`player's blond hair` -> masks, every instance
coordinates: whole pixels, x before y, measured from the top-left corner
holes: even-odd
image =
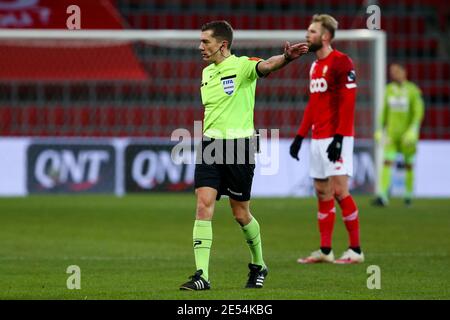
[[[330,15],[326,14],[315,14],[312,18],[311,24],[317,22],[321,23],[322,27],[329,31],[333,40],[335,33],[335,32],[338,28],[338,24],[337,20]]]

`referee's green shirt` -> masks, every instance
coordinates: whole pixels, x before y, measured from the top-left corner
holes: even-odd
[[[232,139],[248,137],[253,135],[254,129],[253,118],[255,99],[256,82],[259,76],[256,70],[257,63],[263,59],[257,58],[251,58],[244,56],[238,57],[232,55],[217,65],[213,63],[202,70],[201,94],[202,102],[205,108],[204,115],[203,134],[208,137],[218,139]]]

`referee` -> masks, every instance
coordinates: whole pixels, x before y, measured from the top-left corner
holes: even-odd
[[[272,57],[266,60],[244,56],[238,57],[230,53],[234,31],[227,21],[212,21],[202,26],[199,49],[203,60],[210,64],[203,69],[200,91],[204,107],[203,138],[198,150],[195,171],[195,187],[197,198],[196,218],[193,230],[193,245],[197,272],[188,281],[180,286],[180,290],[210,290],[209,273],[209,260],[212,241],[212,221],[215,203],[223,195],[228,195],[233,215],[241,227],[251,253],[251,262],[248,266],[250,270],[246,288],[262,288],[264,280],[268,273],[268,269],[263,260],[259,222],[251,215],[249,208],[251,189],[255,166],[254,162],[255,144],[252,138],[254,134],[253,114],[256,84],[257,79],[283,67],[293,60],[308,52],[308,47],[306,43],[291,45],[286,41],[283,54]]]

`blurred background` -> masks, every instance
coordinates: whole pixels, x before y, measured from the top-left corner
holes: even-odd
[[[198,53],[196,40],[186,42],[151,38],[144,41],[82,40],[47,40],[32,35],[28,38],[0,38],[0,171],[3,177],[0,186],[0,195],[24,195],[32,193],[61,193],[96,192],[122,194],[130,192],[175,191],[192,191],[193,165],[178,166],[170,162],[170,135],[176,128],[185,128],[192,132],[194,120],[202,121],[203,112],[199,92],[199,84],[203,63]],[[314,13],[329,13],[338,20],[340,30],[367,29],[367,7],[372,4],[380,6],[381,26],[387,37],[386,63],[397,62],[406,66],[409,78],[422,89],[425,105],[425,115],[420,137],[423,141],[419,146],[416,191],[421,196],[450,196],[450,186],[433,182],[437,177],[444,181],[449,174],[444,158],[450,156],[449,55],[449,10],[445,1],[430,1],[286,0],[274,1],[202,0],[198,1],[176,0],[161,1],[139,0],[0,0],[0,27],[3,35],[14,29],[67,29],[67,7],[73,4],[80,6],[82,30],[192,30],[197,32],[206,21],[227,19],[236,30],[306,30]],[[255,111],[255,127],[280,130],[281,142],[278,179],[274,181],[257,174],[254,193],[263,196],[311,195],[312,189],[307,174],[308,160],[300,170],[287,156],[287,145],[297,129],[307,100],[308,72],[314,57],[310,55],[301,63],[297,63],[259,82]],[[357,142],[355,177],[351,188],[362,193],[372,193],[375,187],[376,173],[372,139],[375,113],[374,80],[374,46],[367,41],[336,41],[336,48],[349,54],[355,62],[359,88],[355,122]],[[274,39],[268,42],[237,42],[232,53],[266,58],[281,52],[285,39]],[[401,181],[400,170],[393,182]]]
[[[356,36],[336,39],[333,47],[348,54],[354,62],[358,84],[355,123],[354,175],[349,184],[360,211],[362,247],[366,255],[366,263],[346,268],[328,265],[302,269],[295,261],[318,245],[317,204],[309,175],[309,140],[303,142],[299,163],[289,156],[289,146],[297,130],[308,98],[308,73],[315,56],[311,53],[257,83],[254,121],[257,129],[277,129],[281,139],[263,139],[252,186],[252,209],[262,226],[265,259],[272,270],[264,291],[251,292],[241,288],[247,271],[248,250],[237,224],[231,218],[227,198],[215,203],[213,252],[211,258],[213,289],[201,299],[301,299],[448,299],[450,295],[450,236],[450,199],[449,8],[448,1],[426,0],[367,1],[355,0],[197,0],[0,0],[0,299],[193,299],[177,289],[195,265],[192,253],[192,226],[196,206],[193,188],[194,163],[175,163],[171,153],[178,140],[169,140],[174,130],[181,128],[194,135],[194,121],[203,121],[203,108],[200,97],[200,77],[204,65],[198,51],[200,28],[205,22],[226,18],[237,31],[232,53],[266,58],[282,52],[285,41],[302,41],[313,13],[329,13],[339,21],[339,29]],[[376,208],[369,205],[377,184],[377,146],[373,138],[380,91],[389,80],[387,66],[394,61],[405,66],[410,80],[421,88],[426,106],[415,165],[415,197],[412,206],[405,206],[400,197],[394,197],[387,208]],[[370,34],[386,35],[386,52],[378,55],[374,38],[361,39],[367,31],[368,6],[380,7],[380,30]],[[391,194],[401,196],[404,191],[404,171],[401,156],[393,173]],[[336,222],[333,247],[336,253],[346,247],[347,233],[342,223]],[[381,268],[382,290],[368,290],[371,274],[367,266]],[[81,271],[81,290],[69,290],[74,265]],[[252,40],[239,40],[238,32],[254,30]],[[193,157],[192,141],[187,141],[186,159]],[[81,32],[67,29],[78,24]]]

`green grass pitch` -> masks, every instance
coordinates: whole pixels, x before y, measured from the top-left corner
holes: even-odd
[[[255,299],[450,299],[450,199],[416,199],[412,208],[405,208],[400,199],[394,199],[389,209],[371,208],[369,197],[356,197],[360,215],[362,247],[366,256],[366,263],[359,265],[298,265],[296,259],[318,247],[319,241],[316,218],[316,199],[291,198],[253,199],[251,209],[261,225],[264,255],[270,272],[262,290],[243,289],[247,276],[250,255],[239,226],[232,217],[226,197],[217,203],[213,223],[213,244],[210,265],[210,276],[212,290],[204,292],[185,292],[177,289],[195,270],[192,242],[192,231],[195,209],[195,197],[191,194],[151,194],[119,198],[108,196],[35,196],[24,198],[0,198],[0,299]],[[338,210],[334,235],[334,253],[339,256],[347,245],[347,235]],[[65,271],[70,264],[81,268],[81,290],[68,290],[66,284],[69,275]],[[367,285],[369,265],[378,265],[381,271],[381,289],[368,290]]]

